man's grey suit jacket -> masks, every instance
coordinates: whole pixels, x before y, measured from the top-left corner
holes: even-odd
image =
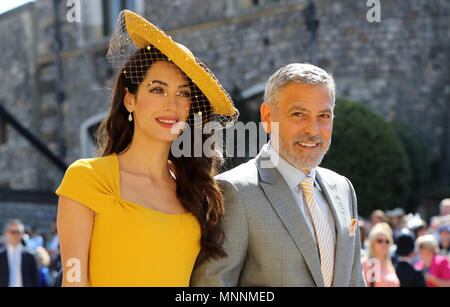
[[[211,259],[197,263],[191,277],[191,286],[246,286],[250,287],[261,286],[324,286],[320,265],[319,253],[317,244],[306,224],[306,218],[302,213],[288,186],[270,160],[269,154],[263,149],[255,159],[215,177],[224,195],[226,211],[223,222],[225,234],[224,248],[229,256],[218,260]],[[360,239],[359,230],[357,226],[353,234],[349,233],[352,220],[358,219],[356,194],[349,180],[333,171],[318,167],[316,173],[316,178],[332,210],[336,224],[335,268],[332,286],[365,286],[360,256]]]

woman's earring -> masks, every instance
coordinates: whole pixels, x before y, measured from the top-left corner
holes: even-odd
[[[132,122],[133,120],[132,113],[130,112],[128,119],[129,122]]]

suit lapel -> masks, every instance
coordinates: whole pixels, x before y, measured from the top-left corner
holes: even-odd
[[[306,263],[317,286],[324,286],[324,283],[320,267],[319,256],[317,245],[310,231],[307,226],[306,218],[300,210],[298,205],[295,200],[290,189],[277,170],[270,161],[270,158],[262,151],[255,159],[258,170],[261,177],[260,184],[269,201],[295,243],[299,251],[302,255]]]
[[[333,286],[343,286],[344,281],[339,278],[346,275],[342,270],[346,269],[345,263],[346,259],[345,257],[347,253],[346,246],[348,246],[347,240],[349,235],[348,233],[348,229],[345,224],[345,211],[346,209],[342,203],[338,193],[336,184],[329,183],[323,175],[322,177],[320,168],[316,168],[316,179],[320,185],[334,216],[336,231],[335,257],[333,281]]]

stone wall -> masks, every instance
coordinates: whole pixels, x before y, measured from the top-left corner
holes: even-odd
[[[424,141],[434,159],[440,158],[439,153],[442,143],[450,141],[442,138],[444,121],[450,121],[450,116],[448,112],[450,96],[449,51],[450,31],[449,23],[450,3],[445,1],[414,0],[416,1],[382,1],[381,23],[368,23],[365,18],[366,7],[364,1],[323,1],[319,8],[318,15],[323,16],[319,33],[319,66],[325,67],[333,73],[337,81],[338,95],[361,102],[387,119],[406,123]]]

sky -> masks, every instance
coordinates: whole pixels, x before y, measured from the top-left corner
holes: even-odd
[[[0,14],[2,14],[12,9],[30,2],[32,2],[35,0],[0,0]]]

